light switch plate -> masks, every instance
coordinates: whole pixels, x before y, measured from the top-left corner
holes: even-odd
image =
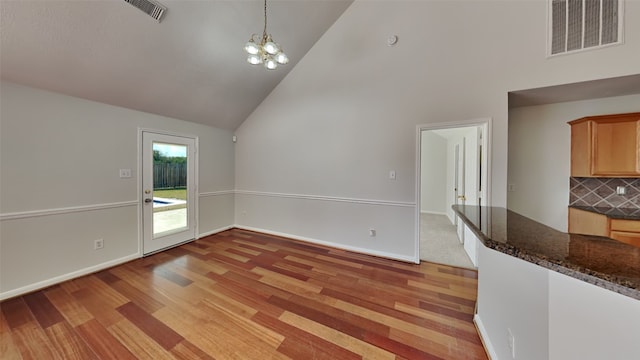
[[[119,172],[119,177],[122,178],[131,178],[132,176],[132,174],[131,169],[120,169]]]

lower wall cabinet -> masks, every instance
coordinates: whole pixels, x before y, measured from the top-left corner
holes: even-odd
[[[640,246],[640,220],[612,219],[605,215],[583,210],[573,208],[569,208],[569,222],[568,233],[601,236],[608,237],[618,241],[628,243],[635,246]]]

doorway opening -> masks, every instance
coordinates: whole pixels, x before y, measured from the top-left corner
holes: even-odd
[[[487,206],[489,197],[488,158],[490,119],[481,119],[467,122],[423,125],[418,127],[417,182],[417,250],[420,260],[466,268],[475,268],[464,249],[464,236],[463,227],[452,209],[452,205],[476,205]]]
[[[143,255],[148,255],[183,243],[195,239],[197,223],[196,222],[197,157],[196,146],[197,138],[147,131],[142,131],[142,172],[141,180],[142,198],[142,223]]]

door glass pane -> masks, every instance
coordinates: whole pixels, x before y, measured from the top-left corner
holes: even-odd
[[[188,163],[187,154],[187,146],[165,143],[153,142],[153,232],[154,236],[168,234],[183,230],[188,227],[187,218],[187,167]]]

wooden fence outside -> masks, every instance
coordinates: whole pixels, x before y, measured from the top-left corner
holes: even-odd
[[[187,163],[170,163],[156,162],[154,165],[154,190],[165,189],[186,188],[187,184]]]

